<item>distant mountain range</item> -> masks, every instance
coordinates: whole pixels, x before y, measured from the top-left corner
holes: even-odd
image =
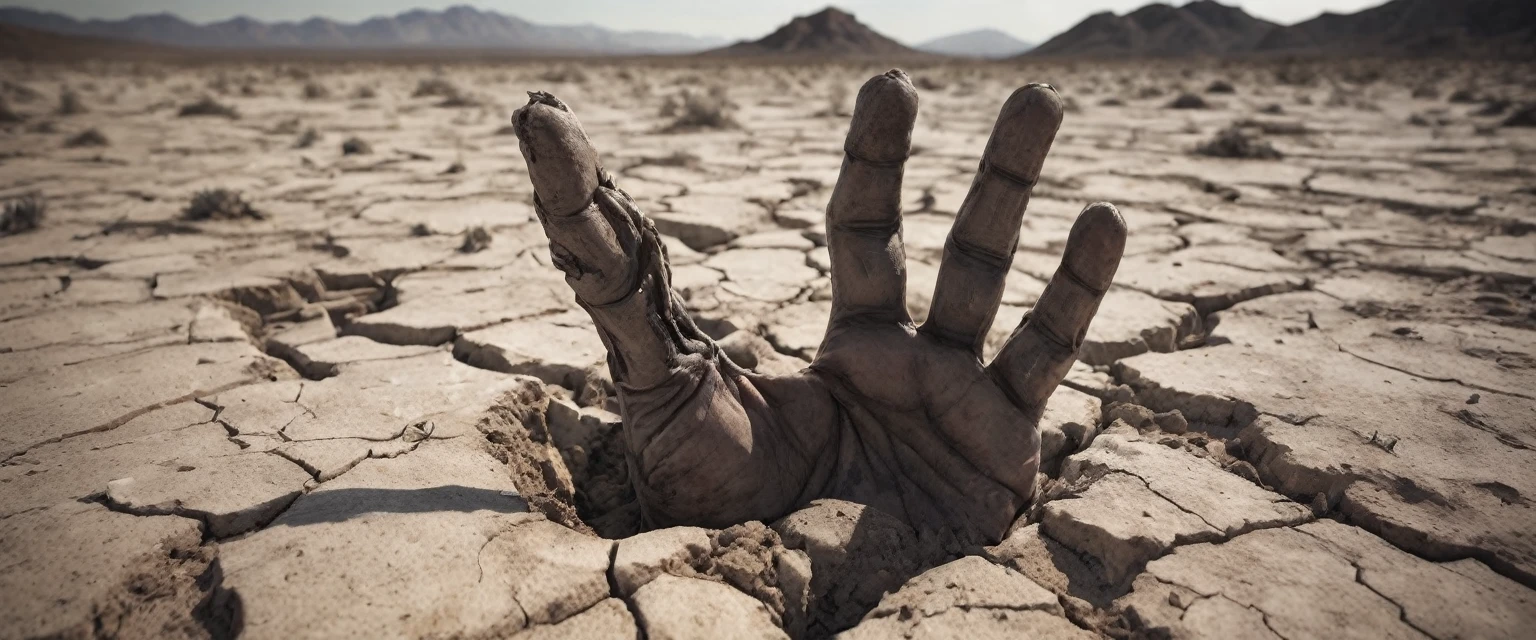
[[[1531,56],[1536,48],[1536,0],[1396,0],[1349,15],[1328,13],[1288,27],[1251,16],[1240,8],[1208,0],[1200,0],[1178,7],[1156,2],[1121,16],[1108,12],[1095,14],[1030,51],[1028,56],[1091,57],[1170,57],[1254,54],[1423,56],[1428,55]]]
[[[933,39],[917,45],[916,49],[931,53],[954,56],[984,58],[1004,58],[1020,54],[1031,49],[1032,45],[997,29],[980,29]]]
[[[1272,30],[1255,46],[1258,51],[1372,55],[1487,55],[1505,57],[1536,58],[1536,0],[1396,0],[1386,4],[1347,15],[1326,13],[1305,22]]]
[[[105,51],[115,47],[105,40],[183,48],[291,50],[482,50],[573,55],[704,54],[711,56],[885,58],[906,58],[944,55],[989,58],[1023,56],[1112,58],[1263,55],[1488,56],[1536,59],[1536,0],[1396,0],[1349,15],[1327,13],[1287,27],[1248,14],[1240,8],[1211,0],[1199,0],[1178,6],[1154,2],[1123,15],[1100,12],[1034,48],[998,29],[984,29],[946,36],[911,47],[877,32],[835,7],[794,19],[762,39],[727,44],[725,39],[646,31],[615,31],[592,25],[566,26],[541,25],[503,14],[461,5],[438,11],[417,10],[349,24],[316,17],[300,22],[267,23],[244,17],[198,25],[169,14],[142,15],[120,20],[78,20],[62,14],[18,8],[0,8],[0,24],[29,31],[0,31],[0,55],[13,58],[45,56],[48,34],[84,37],[80,51]]]
[[[615,31],[591,25],[569,26],[540,25],[511,16],[460,5],[440,11],[415,10],[388,17],[376,17],[357,23],[343,23],[321,18],[295,22],[267,23],[244,17],[201,25],[164,13],[110,21],[98,20],[81,21],[61,14],[17,8],[0,8],[0,23],[61,34],[112,38],[184,47],[223,48],[393,49],[412,48],[499,49],[537,52],[615,54],[690,53],[724,45],[725,39],[646,31]]]
[[[812,15],[795,17],[788,23],[761,39],[740,42],[708,53],[725,56],[816,56],[861,57],[921,56],[925,54],[877,32],[860,22],[851,14],[833,7],[829,7]]]

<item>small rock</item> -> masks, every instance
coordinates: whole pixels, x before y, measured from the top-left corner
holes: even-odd
[[[1465,404],[1472,405],[1477,404],[1480,400],[1480,394],[1474,393],[1469,396]]]
[[[1250,462],[1238,460],[1227,467],[1228,471],[1257,485],[1263,485],[1254,466]]]
[[[1125,402],[1111,402],[1105,415],[1108,421],[1122,420],[1139,430],[1151,428],[1154,424],[1154,413],[1148,408],[1138,405]]]
[[[342,151],[344,155],[364,155],[372,153],[372,148],[370,144],[358,137],[352,137],[343,142],[342,147]]]
[[[1319,491],[1309,505],[1316,517],[1323,517],[1329,510],[1329,499],[1325,493]]]
[[[1153,419],[1160,429],[1165,432],[1175,434],[1182,434],[1188,432],[1188,422],[1180,410],[1173,410],[1167,412],[1154,414]]]

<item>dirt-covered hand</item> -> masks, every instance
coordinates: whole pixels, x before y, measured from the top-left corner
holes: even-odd
[[[720,527],[748,520],[772,520],[816,498],[838,498],[878,507],[922,529],[942,529],[972,540],[996,540],[1033,497],[1040,457],[1038,423],[1049,395],[1067,371],[1121,259],[1127,228],[1113,205],[1098,203],[1085,208],[1070,233],[1062,263],[1037,303],[990,365],[981,360],[981,346],[998,309],[1030,193],[1062,119],[1062,102],[1053,87],[1034,84],[1017,89],[1003,105],[974,181],[949,234],[928,319],[915,327],[905,305],[905,264],[900,207],[902,178],[919,101],[907,75],[895,69],[870,79],[859,92],[839,177],[827,209],[826,235],[831,258],[832,309],[825,338],[811,367],[789,377],[764,376],[737,367],[693,322],[671,288],[667,254],[655,229],[605,171],[571,109],[551,95],[538,93],[512,118],[536,193],[536,210],[550,241],[551,257],[600,331],[621,403],[629,470],[648,526],[692,525]]]

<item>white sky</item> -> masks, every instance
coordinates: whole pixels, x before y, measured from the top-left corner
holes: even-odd
[[[81,18],[120,18],[143,13],[171,12],[194,22],[210,22],[245,14],[265,21],[300,20],[317,15],[347,22],[419,8],[443,8],[456,4],[468,4],[547,24],[594,23],[611,29],[668,31],[740,39],[761,37],[794,17],[824,9],[829,0],[591,0],[347,0],[179,0],[0,0],[3,4],[59,12]],[[1147,0],[839,0],[834,3],[882,33],[911,44],[949,34],[986,27],[997,28],[1036,44],[1066,29],[1090,14],[1109,9],[1120,14],[1146,4]],[[1284,24],[1302,21],[1325,11],[1348,13],[1382,3],[1386,0],[1222,0],[1228,4],[1242,5],[1250,14]]]

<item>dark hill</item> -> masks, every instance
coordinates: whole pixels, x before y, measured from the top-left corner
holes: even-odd
[[[1250,51],[1276,24],[1249,15],[1240,8],[1221,4],[1212,0],[1201,0],[1179,7],[1158,3],[1150,4],[1122,16],[1107,12],[1092,15],[1067,31],[1040,45],[1026,55],[1040,56],[1125,57],[1176,57],[1206,55],[1225,55]]]
[[[926,55],[875,31],[857,20],[853,15],[829,6],[822,11],[808,16],[800,16],[762,39],[739,43],[709,52],[716,55],[747,56],[816,56],[859,57],[920,56]]]

